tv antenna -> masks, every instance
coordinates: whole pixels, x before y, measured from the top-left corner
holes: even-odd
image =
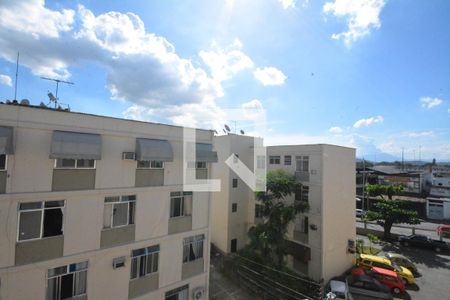
[[[48,94],[50,101],[55,103],[55,108],[57,108],[59,98],[58,97],[58,93],[59,83],[62,83],[74,85],[74,83],[72,82],[62,80],[58,79],[51,78],[45,77],[39,77],[42,79],[56,82],[56,86],[55,95],[49,92]]]

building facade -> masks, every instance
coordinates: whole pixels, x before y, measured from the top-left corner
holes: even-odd
[[[221,251],[225,253],[232,253],[242,248],[247,244],[248,238],[247,234],[250,227],[254,225],[255,215],[255,200],[254,193],[240,177],[226,165],[225,161],[233,155],[234,159],[238,159],[248,168],[253,171],[255,157],[254,152],[255,141],[261,147],[263,143],[261,138],[233,134],[214,136],[214,148],[217,150],[219,163],[213,165],[213,179],[221,179],[221,191],[212,193],[212,220],[214,220],[211,225],[211,242]]]
[[[299,214],[289,231],[290,248],[289,263],[293,269],[314,279],[327,281],[334,276],[340,275],[354,264],[354,256],[352,250],[356,237],[355,208],[355,149],[330,145],[318,144],[311,145],[273,146],[267,147],[267,170],[283,169],[295,176],[301,185],[294,195],[287,198],[287,202],[304,201],[309,205],[309,211]]]
[[[183,189],[183,128],[174,126],[141,122],[27,106],[0,104],[0,228],[0,299],[169,299],[208,298],[209,258],[210,192],[187,191]],[[199,179],[210,177],[212,164],[218,159],[212,148],[212,131],[196,130],[197,151],[195,164],[190,164]]]

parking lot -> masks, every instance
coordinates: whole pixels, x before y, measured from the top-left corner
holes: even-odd
[[[383,252],[387,252],[392,251],[406,256],[414,262],[423,276],[417,278],[415,284],[407,286],[407,293],[400,295],[399,299],[414,299],[427,300],[450,299],[450,252],[445,252],[438,254],[430,250],[417,248],[403,247],[397,244],[383,243],[384,244],[374,246],[382,249],[382,252],[378,255],[383,255]],[[368,244],[368,239],[364,236],[358,236],[358,238],[366,240],[366,244]],[[355,298],[355,300],[362,299],[360,298]]]

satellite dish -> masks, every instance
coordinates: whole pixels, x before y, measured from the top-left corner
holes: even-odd
[[[225,134],[228,133],[224,130],[226,129],[222,129]]]
[[[231,131],[230,127],[226,124],[224,126],[227,131],[230,132]]]
[[[246,133],[242,130],[240,130],[240,133],[243,135]]]
[[[25,105],[26,106],[30,105],[30,101],[27,99],[22,99],[20,103],[21,105]]]

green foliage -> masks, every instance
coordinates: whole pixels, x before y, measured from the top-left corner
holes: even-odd
[[[370,242],[373,243],[379,243],[380,239],[378,238],[379,237],[373,234],[369,233],[368,232],[367,236]]]
[[[399,186],[395,186],[375,185],[370,185],[368,186],[367,186],[366,190],[369,195],[370,196],[374,197],[378,196],[384,199],[383,195],[387,195],[389,200],[390,199],[395,195],[399,195],[404,192],[403,191],[403,187]]]
[[[405,209],[403,204],[401,201],[388,199],[382,199],[374,205],[376,211],[369,210],[366,218],[370,221],[375,221],[384,228],[384,238],[390,240],[390,232],[393,224],[401,223],[414,224],[419,224],[420,222],[417,212],[411,210]]]
[[[296,182],[295,177],[282,170],[275,170],[267,173],[267,192],[256,192],[256,198],[263,204],[262,214],[264,218],[264,222],[251,228],[248,233],[250,241],[247,251],[251,252],[253,256],[258,258],[262,263],[280,268],[284,266],[284,258],[287,253],[287,248],[286,237],[288,225],[293,221],[298,213],[307,210],[307,204],[298,202],[291,204],[285,204],[284,198],[294,193],[300,184]]]

